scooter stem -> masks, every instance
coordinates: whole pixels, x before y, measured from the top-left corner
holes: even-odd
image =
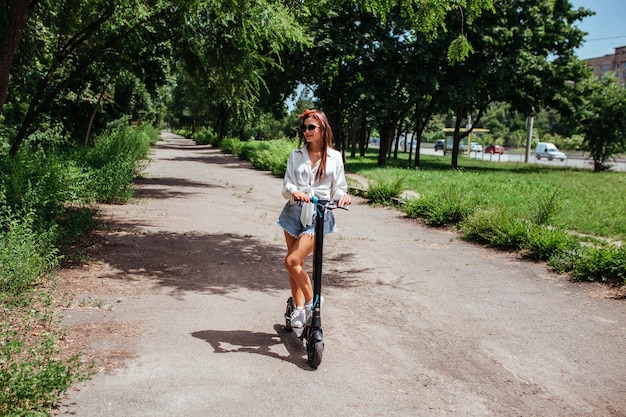
[[[324,219],[325,211],[324,207],[319,207],[317,197],[313,197],[313,202],[316,207],[315,240],[313,259],[313,292],[314,308],[311,321],[311,325],[312,329],[321,329],[321,315],[320,311],[322,278],[322,261],[323,251],[324,229]]]

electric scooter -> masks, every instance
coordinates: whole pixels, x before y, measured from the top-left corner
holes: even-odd
[[[326,211],[341,208],[347,210],[347,207],[338,207],[336,201],[320,200],[316,197],[312,197],[312,202],[316,208],[315,233],[315,243],[313,257],[313,298],[312,315],[306,322],[302,328],[293,328],[291,325],[291,314],[296,307],[292,296],[288,298],[285,314],[285,330],[290,332],[293,330],[301,341],[306,340],[307,359],[309,365],[316,370],[322,361],[324,347],[322,326],[321,323],[321,298],[322,276],[323,241],[324,237],[324,219]]]

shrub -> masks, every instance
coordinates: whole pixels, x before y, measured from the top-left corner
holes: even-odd
[[[480,208],[464,218],[460,225],[461,236],[464,240],[477,242],[485,244],[505,250],[517,250],[521,249],[528,236],[529,224],[528,222],[520,220],[514,218],[502,208],[491,207],[489,208]]]
[[[156,144],[159,141],[160,137],[160,133],[159,129],[151,125],[142,125],[141,129],[142,129],[143,133],[147,135],[149,144],[152,145]]]
[[[149,144],[148,136],[143,134],[141,130],[135,127],[128,126],[127,119],[121,119],[110,124],[107,130],[95,139],[93,145],[84,156],[89,165],[94,168],[101,168],[110,162],[112,158],[129,160],[134,162],[143,160],[147,158],[149,151]]]
[[[569,262],[564,269],[572,272],[573,278],[579,281],[587,281],[600,282],[616,286],[626,285],[626,248],[608,244],[601,246],[587,246],[581,247],[579,251],[575,252],[578,256],[570,256]]]
[[[257,141],[247,141],[243,142],[239,154],[237,155],[239,159],[243,160],[252,161],[255,153],[258,152],[258,148],[260,147],[263,142]]]
[[[578,244],[576,239],[565,231],[540,225],[526,219],[521,219],[512,215],[505,210],[500,208],[490,207],[492,208],[482,208],[467,216],[460,224],[461,235],[464,240],[482,243],[505,250],[516,250],[526,257],[538,260],[547,260],[557,253],[563,253],[573,250]]]
[[[236,156],[240,154],[243,144],[239,139],[233,138],[225,138],[221,143],[221,152],[228,154],[232,154]]]
[[[56,219],[62,212],[66,203],[77,203],[88,200],[89,190],[84,185],[84,171],[75,163],[54,153],[54,151],[33,150],[28,147],[23,147],[14,158],[7,155],[0,157],[0,206],[17,216],[21,216],[31,213],[33,225],[36,229],[48,229],[55,223]]]
[[[34,213],[29,213],[21,219],[9,213],[5,213],[0,226],[0,274],[0,304],[17,305],[22,304],[22,298],[27,296],[33,287],[53,271],[58,262],[57,251],[53,246],[54,230],[47,232],[33,229]]]
[[[219,136],[210,128],[204,128],[196,133],[191,135],[191,138],[199,145],[205,145],[209,144],[219,148],[220,144]]]
[[[244,142],[239,155],[240,159],[248,160],[257,168],[270,171],[274,175],[280,177],[285,175],[288,157],[294,145],[291,141],[279,140],[273,140],[271,141],[254,141]]]
[[[522,245],[522,254],[529,258],[537,260],[549,260],[554,256],[561,253],[566,253],[575,249],[579,244],[570,233],[566,231],[533,224],[528,230],[528,234]]]
[[[468,216],[461,222],[460,227],[461,233],[464,240],[482,243],[505,250],[518,250],[522,248],[523,242],[527,239],[529,224],[526,222],[517,220],[510,218],[506,212],[491,208],[489,209],[480,209]]]
[[[555,188],[548,191],[545,196],[540,195],[534,200],[535,202],[530,211],[532,214],[531,220],[534,224],[541,225],[549,224],[549,220],[558,209],[559,190]]]
[[[109,127],[108,131],[95,139],[93,147],[89,148],[84,154],[83,159],[89,174],[89,185],[94,192],[98,201],[109,203],[122,203],[128,200],[133,195],[133,180],[143,161],[147,158],[149,151],[149,143],[148,136],[144,134],[138,129],[126,125],[124,120],[120,120]]]
[[[100,202],[117,204],[126,202],[131,198],[134,192],[133,183],[133,179],[135,175],[135,165],[133,161],[123,158],[114,158],[109,162],[100,168],[91,170],[91,184],[96,194],[96,198]]]
[[[462,239],[470,241],[474,241],[505,250],[517,250],[525,257],[537,260],[547,260],[550,266],[559,273],[570,272],[575,280],[584,281],[595,281],[618,286],[626,284],[626,249],[615,245],[595,246],[582,246],[577,238],[566,231],[536,224],[526,219],[518,219],[509,215],[503,210],[491,208],[478,210],[463,221],[461,225]]]
[[[371,200],[375,204],[391,204],[395,198],[398,198],[401,194],[404,188],[404,182],[402,178],[383,178],[370,181],[366,192],[365,193],[365,197]]]
[[[185,138],[191,139],[193,135],[192,131],[191,131],[187,129],[177,129],[172,132],[174,133]]]
[[[53,313],[52,297],[47,293],[59,260],[57,244],[74,239],[85,230],[94,228],[93,211],[80,206],[96,200],[112,202],[126,201],[132,194],[132,181],[143,161],[148,155],[150,143],[154,140],[156,129],[149,127],[138,128],[128,126],[127,121],[123,120],[110,126],[107,132],[96,139],[92,147],[86,149],[61,151],[55,131],[44,141],[40,140],[47,132],[37,132],[37,142],[44,145],[36,147],[26,143],[14,158],[4,154],[0,160],[0,305],[0,415],[47,415],[61,393],[74,382],[88,377],[89,371],[80,363],[80,355],[63,360],[58,343],[62,330]]]
[[[74,381],[86,378],[89,372],[81,363],[78,354],[69,359],[60,359],[58,341],[62,333],[53,316],[53,304],[45,289],[51,280],[58,261],[57,251],[50,240],[54,233],[42,233],[32,229],[32,213],[21,219],[9,215],[2,221],[0,237],[0,315],[3,319],[0,323],[0,415],[47,415],[46,411],[56,403],[59,394],[69,388]]]
[[[422,218],[425,224],[433,226],[440,226],[457,224],[461,221],[480,204],[479,198],[473,194],[467,192],[458,187],[442,187],[437,190],[431,190],[429,193],[423,194],[420,198],[409,201],[405,209],[409,217],[418,218]]]
[[[57,243],[62,253],[66,253],[71,250],[71,246],[86,232],[96,229],[102,226],[101,221],[97,219],[98,212],[95,208],[88,206],[67,206],[62,216],[56,220],[59,226],[59,234]]]

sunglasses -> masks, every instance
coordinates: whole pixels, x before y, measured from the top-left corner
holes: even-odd
[[[318,128],[319,128],[319,126],[314,124],[309,124],[311,125],[302,125],[301,127],[301,131],[304,132],[309,131],[313,131]]]

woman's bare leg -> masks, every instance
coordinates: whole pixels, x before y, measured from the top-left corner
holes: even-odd
[[[302,291],[298,286],[296,280],[289,273],[289,282],[292,295],[295,305],[303,305],[299,304],[304,298]],[[291,253],[293,247],[295,246],[297,239],[288,233],[284,232],[288,250],[288,254]],[[304,267],[304,263],[300,266]]]
[[[285,232],[285,236],[287,244],[288,253],[285,259],[285,265],[290,277],[290,285],[294,302],[297,307],[303,307],[305,302],[313,298],[313,292],[309,276],[304,267],[305,258],[314,250],[314,236],[310,235],[302,235],[297,239]]]

